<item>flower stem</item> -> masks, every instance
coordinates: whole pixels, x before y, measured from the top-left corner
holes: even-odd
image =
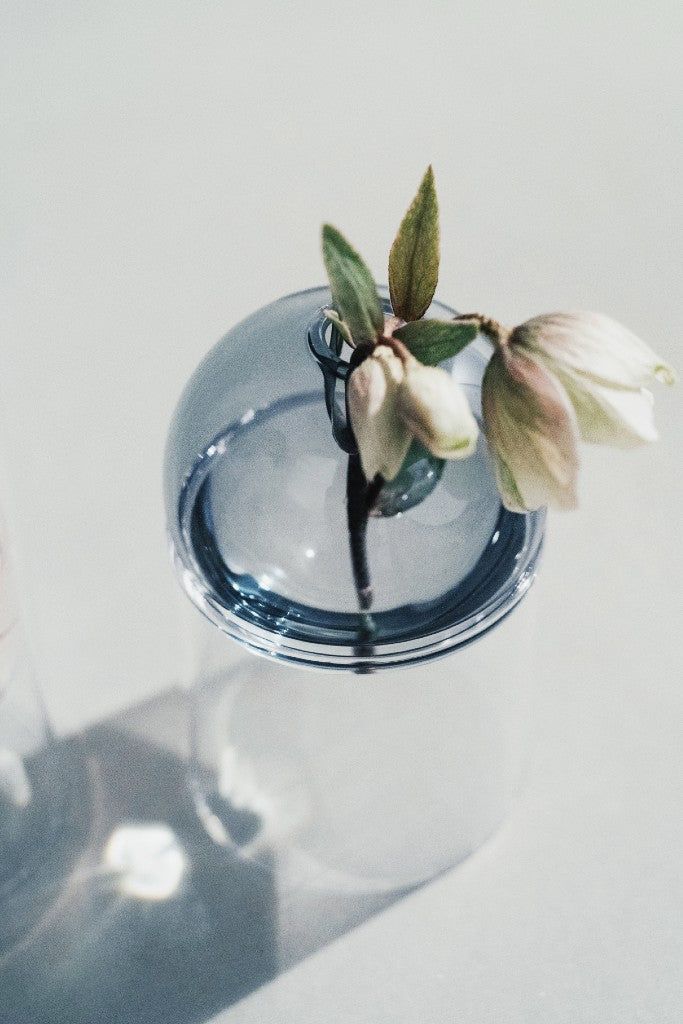
[[[383,345],[389,347],[398,358],[405,364],[409,363],[414,358],[405,344],[399,339],[392,336],[383,335],[377,338],[376,345]]]
[[[373,592],[367,553],[367,530],[369,515],[384,482],[381,476],[377,475],[370,483],[366,481],[357,451],[349,455],[347,474],[347,514],[350,552],[353,576],[359,607],[362,614],[358,634],[358,642],[354,650],[357,657],[370,658],[374,650],[373,642],[376,631],[373,619],[369,612],[373,601]],[[355,670],[361,674],[372,670],[367,665],[361,665]]]
[[[358,453],[351,453],[349,457],[347,473],[347,516],[352,570],[360,611],[366,611],[371,608],[373,596],[367,553],[367,543],[368,507],[366,497],[368,488],[361,465]]]
[[[506,327],[496,320],[480,313],[469,313],[467,314],[460,314],[453,318],[455,322],[466,321],[476,323],[483,334],[489,338],[496,348],[500,350],[504,349],[508,342],[511,333],[510,329]]]
[[[361,618],[358,634],[358,642],[354,649],[355,656],[369,660],[373,654],[376,629],[370,611],[373,600],[373,593],[367,549],[367,532],[369,516],[384,484],[384,479],[378,473],[371,482],[366,479],[362,466],[358,448],[349,454],[346,487],[348,534],[352,571]],[[365,344],[355,349],[350,360],[350,373],[371,354],[375,344]],[[373,671],[368,665],[360,664],[356,670],[359,674]],[[395,339],[386,339],[390,345]]]

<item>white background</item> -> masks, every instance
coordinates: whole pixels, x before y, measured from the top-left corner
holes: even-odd
[[[181,616],[167,563],[159,474],[166,426],[183,382],[208,347],[241,316],[279,295],[321,282],[318,227],[327,218],[351,236],[382,280],[389,243],[427,162],[435,165],[442,209],[442,299],[462,309],[478,308],[509,324],[554,309],[593,308],[617,317],[681,368],[681,9],[674,2],[646,3],[252,2],[45,3],[5,0],[0,15],[0,111],[3,145],[0,388],[6,491],[1,500],[13,528],[25,613],[46,698],[57,728],[68,730],[173,684],[182,674]],[[226,1014],[228,1021],[515,1024],[669,1024],[681,1015],[680,628],[681,393],[657,394],[662,442],[638,453],[586,452],[580,512],[553,519],[542,581],[540,668],[532,779],[505,831],[466,865],[330,947]]]

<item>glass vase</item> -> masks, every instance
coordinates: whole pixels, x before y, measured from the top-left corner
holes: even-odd
[[[394,892],[429,879],[475,850],[503,819],[519,777],[529,684],[533,677],[534,631],[532,603],[524,599],[535,576],[543,538],[544,513],[517,515],[501,508],[482,435],[474,457],[441,465],[418,450],[400,480],[384,489],[364,529],[373,607],[362,607],[350,560],[349,464],[354,452],[343,399],[349,356],[326,313],[331,295],[322,287],[286,297],[259,311],[228,333],[204,360],[185,389],[171,426],[166,457],[166,505],[173,562],[182,587],[212,626],[195,622],[191,785],[200,815],[216,843],[278,875],[280,887],[310,886],[344,892]],[[476,417],[481,418],[479,389],[491,347],[482,337],[445,365],[463,387]],[[450,318],[454,310],[434,302],[427,315]]]

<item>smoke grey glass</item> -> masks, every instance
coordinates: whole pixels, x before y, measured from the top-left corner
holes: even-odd
[[[278,891],[304,888],[348,900],[395,891],[432,877],[473,851],[502,821],[520,774],[528,684],[533,677],[534,631],[533,602],[522,600],[534,578],[543,536],[544,513],[522,516],[501,509],[483,437],[473,458],[440,466],[425,458],[416,462],[405,493],[395,487],[382,495],[381,513],[369,521],[367,551],[374,593],[372,646],[358,645],[364,627],[351,572],[346,512],[347,451],[353,445],[345,418],[344,383],[349,367],[325,314],[330,292],[321,288],[286,297],[260,310],[232,329],[202,362],[183,393],[169,433],[166,463],[166,506],[172,557],[182,587],[204,615],[193,619],[191,785],[197,809],[211,837],[233,855],[257,864],[273,877]],[[479,418],[481,379],[491,348],[480,338],[448,365]],[[453,311],[435,302],[430,316],[451,317]]]
[[[179,579],[191,599],[217,627],[252,649],[282,660],[339,668],[379,668],[411,663],[447,653],[486,631],[513,608],[532,580],[543,537],[543,512],[520,517],[501,508],[482,436],[475,456],[447,464],[426,497],[396,515],[372,517],[368,530],[368,557],[374,590],[373,619],[376,630],[373,651],[358,653],[358,637],[362,627],[349,561],[345,487],[348,456],[333,431],[328,408],[338,419],[348,364],[328,347],[326,359],[320,357],[329,336],[322,311],[331,302],[328,290],[321,288],[286,297],[258,311],[229,332],[207,356],[186,387],[172,423],[166,458],[166,502],[169,534]],[[489,353],[489,344],[480,338],[448,365],[464,388],[475,414],[480,417],[480,384]],[[428,315],[449,318],[454,311],[434,302]]]

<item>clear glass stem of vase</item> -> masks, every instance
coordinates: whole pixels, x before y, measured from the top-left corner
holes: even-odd
[[[365,676],[297,668],[245,654],[210,627],[198,627],[200,660],[192,697],[193,728],[191,782],[200,815],[213,838],[237,855],[255,862],[276,875],[280,890],[312,886],[347,892],[390,892],[426,881],[464,858],[492,834],[505,816],[518,784],[524,754],[535,645],[534,594],[485,637],[437,662]]]

